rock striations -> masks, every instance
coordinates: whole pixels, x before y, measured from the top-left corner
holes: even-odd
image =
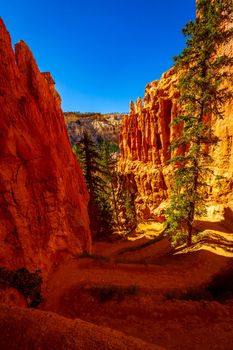
[[[139,98],[135,105],[131,101],[130,108],[130,115],[123,120],[121,130],[120,144],[121,152],[121,159],[119,165],[119,170],[126,187],[130,188],[131,192],[136,193],[136,207],[137,213],[140,219],[145,220],[152,218],[158,220],[163,220],[162,214],[169,192],[172,174],[172,168],[167,162],[170,158],[169,146],[174,135],[181,131],[173,126],[170,130],[169,124],[178,113],[178,92],[175,87],[177,79],[177,74],[172,67],[168,72],[164,73],[160,81],[154,81],[146,86],[144,100]],[[233,99],[224,106],[225,114],[223,120],[212,121],[214,133],[218,136],[219,141],[218,145],[209,150],[210,154],[213,159],[211,166],[215,174],[223,177],[220,181],[216,181],[216,176],[211,177],[206,180],[209,184],[208,211],[210,216],[218,217],[221,219],[227,208],[233,209],[233,145],[232,141],[233,135]],[[232,48],[233,44],[233,40],[220,49],[225,50],[228,54],[233,52]],[[227,82],[228,85],[232,87],[232,82]]]
[[[18,43],[13,52],[10,36],[0,18],[0,266],[6,266],[12,268],[25,266],[29,269],[40,268],[45,275],[53,265],[66,255],[75,255],[89,250],[91,242],[87,209],[88,195],[81,170],[70,148],[63,115],[60,104],[60,98],[54,87],[54,82],[50,74],[40,72],[29,48],[22,40]]]
[[[176,77],[172,69],[164,74],[161,80],[152,82],[146,86],[145,95],[143,101],[139,98],[135,105],[131,101],[130,108],[130,115],[123,120],[121,130],[120,146],[121,150],[121,157],[119,165],[119,169],[125,182],[125,187],[131,187],[131,191],[136,193],[136,208],[139,216],[143,221],[152,218],[160,220],[160,210],[157,209],[162,202],[167,198],[167,191],[169,184],[166,177],[168,170],[166,162],[170,157],[169,147],[171,138],[169,124],[176,114],[177,108],[177,92],[173,87]]]

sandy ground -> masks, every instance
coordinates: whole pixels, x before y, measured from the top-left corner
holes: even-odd
[[[112,243],[97,243],[94,247],[93,256],[80,259],[69,259],[51,275],[47,286],[46,299],[42,309],[52,311],[73,319],[79,318],[97,325],[111,328],[122,332],[126,335],[140,338],[144,341],[161,346],[166,349],[223,350],[233,350],[233,301],[229,300],[221,303],[216,301],[206,300],[193,301],[171,298],[178,294],[188,292],[190,288],[197,289],[208,284],[214,275],[232,266],[232,259],[229,255],[217,254],[201,248],[201,242],[190,250],[184,250],[175,255],[166,239],[148,245],[147,239],[143,238],[137,241],[123,241]],[[207,249],[213,242],[206,241],[202,246]]]

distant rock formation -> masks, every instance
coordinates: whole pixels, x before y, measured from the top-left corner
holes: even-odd
[[[170,179],[173,175],[172,167],[167,162],[170,158],[170,153],[169,146],[174,136],[180,132],[179,126],[170,128],[169,125],[178,112],[178,102],[177,98],[179,94],[175,87],[177,80],[177,75],[172,67],[170,70],[163,74],[161,80],[152,82],[146,86],[144,100],[138,99],[135,105],[131,102],[130,105],[130,115],[123,120],[121,129],[120,142],[121,158],[119,164],[119,170],[126,187],[130,187],[131,192],[135,194],[135,201],[138,217],[142,220],[154,219],[157,220],[163,220],[163,210],[166,205],[166,199],[168,198],[170,189]],[[208,212],[208,216],[222,218],[223,213],[229,212],[233,207],[233,99],[224,106],[224,118],[221,120],[213,121],[213,128],[215,135],[219,138],[220,142],[215,146],[210,149],[210,154],[213,159],[211,167],[215,175],[224,177],[221,181],[217,181],[215,176],[210,177],[206,180],[209,185],[209,195],[207,202],[209,207]],[[220,51],[233,55],[233,39],[222,47]]]
[[[67,128],[68,134],[72,145],[78,142],[82,137],[84,130],[88,132],[93,141],[96,142],[101,139],[112,143],[119,146],[120,132],[120,127],[122,119],[126,115],[118,114],[114,114],[86,113],[86,114],[71,112],[66,112],[65,117]]]
[[[60,103],[60,98],[54,87],[54,81],[49,73],[40,73],[32,54],[27,45],[22,41],[15,45],[15,53],[12,48],[10,36],[0,18],[0,266],[6,266],[10,268],[27,267],[30,271],[40,267],[44,275],[66,255],[76,255],[90,250],[91,242],[87,209],[88,199],[88,194],[80,167],[70,147]]]

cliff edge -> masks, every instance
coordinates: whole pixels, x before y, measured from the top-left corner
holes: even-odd
[[[88,199],[88,194],[80,167],[70,147],[60,103],[60,98],[54,87],[54,81],[49,73],[41,73],[31,52],[27,45],[21,40],[13,51],[10,36],[0,18],[0,266],[5,266],[9,268],[16,268],[24,266],[31,270],[38,268],[45,274],[66,255],[76,255],[90,250],[91,242],[87,209]]]

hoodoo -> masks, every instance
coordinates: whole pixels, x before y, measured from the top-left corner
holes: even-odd
[[[70,147],[60,102],[60,98],[54,87],[54,81],[49,73],[41,73],[31,52],[27,45],[22,40],[18,43],[13,51],[10,37],[1,18],[0,21],[0,184],[0,266],[6,266],[10,268],[16,268],[24,266],[30,269],[40,268],[45,275],[53,265],[66,255],[77,255],[90,249],[91,242],[87,209],[88,195],[80,167]]]
[[[179,131],[176,125],[170,128],[170,124],[177,115],[178,111],[178,97],[179,93],[176,87],[177,80],[179,72],[175,72],[173,67],[165,73],[159,81],[154,81],[146,86],[144,100],[139,98],[134,105],[131,101],[130,108],[130,115],[124,119],[122,123],[120,140],[121,156],[119,168],[126,187],[132,186],[130,190],[136,195],[135,204],[139,218],[146,220],[150,218],[161,220],[161,215],[170,191],[171,178],[173,175],[172,167],[167,162],[171,156],[169,147],[173,138]],[[209,154],[212,158],[211,168],[215,175],[206,179],[209,185],[209,195],[206,199],[209,207],[208,215],[219,215],[223,218],[224,212],[229,213],[233,207],[232,181],[233,175],[233,146],[232,142],[233,132],[233,101],[231,98],[223,107],[223,119],[212,120],[212,128],[219,141],[217,145],[210,147]],[[232,56],[233,38],[219,49],[220,54],[226,53],[227,55]],[[226,84],[232,90],[232,83],[226,79]],[[216,181],[218,177],[222,181]]]

